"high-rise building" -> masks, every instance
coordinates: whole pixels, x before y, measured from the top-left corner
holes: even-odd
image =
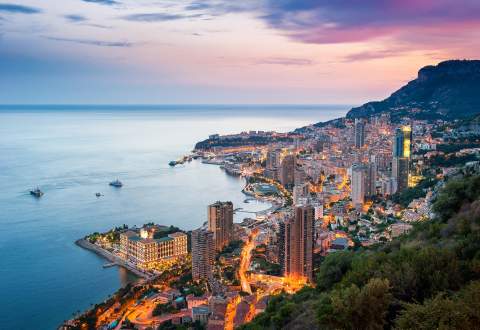
[[[411,155],[412,147],[412,130],[410,126],[405,126],[396,129],[394,138],[393,149],[393,157],[406,158],[410,159]]]
[[[377,171],[375,160],[373,159],[374,160],[370,162],[365,166],[367,166],[366,181],[365,195],[369,197],[375,196],[377,193],[376,189]]]
[[[266,169],[271,170],[276,170],[280,165],[280,151],[278,150],[270,150],[267,152],[266,163]]]
[[[409,173],[409,167],[410,159],[412,151],[412,131],[410,126],[405,126],[396,129],[394,138],[393,149],[392,172],[392,177],[396,178],[397,184],[397,191],[400,192],[408,187]]]
[[[354,130],[355,142],[355,147],[358,148],[362,148],[365,144],[365,124],[363,120],[363,119],[358,118],[356,119],[355,120]]]
[[[271,179],[276,180],[278,180],[278,174],[279,168],[281,164],[280,158],[281,154],[280,150],[270,150],[267,152],[266,163],[266,167],[264,172],[264,176]]]
[[[281,184],[286,187],[291,187],[294,185],[295,181],[295,174],[296,160],[295,155],[286,155],[282,160],[280,169],[279,178]]]
[[[229,244],[233,237],[233,205],[231,201],[223,202],[218,201],[208,206],[208,230],[212,232],[214,236],[215,250],[220,251]]]
[[[279,260],[283,275],[294,278],[306,278],[310,281],[313,281],[313,253],[315,232],[314,217],[314,208],[310,205],[300,205],[295,208],[295,213],[293,217],[285,221],[280,223],[279,242]]]
[[[305,182],[306,178],[306,174],[304,169],[303,167],[295,166],[294,173],[294,185],[301,185]]]
[[[397,182],[395,178],[393,177],[385,177],[387,178],[382,178],[381,183],[381,192],[383,196],[389,196],[394,194],[397,190]]]
[[[285,276],[286,270],[286,264],[290,262],[286,260],[287,255],[285,253],[287,249],[285,245],[289,243],[289,239],[285,239],[287,238],[286,233],[286,222],[289,220],[281,220],[279,223],[278,245],[278,259],[280,266],[281,274]]]
[[[394,157],[392,163],[392,177],[396,179],[397,185],[397,191],[400,192],[407,188],[408,188],[409,170],[409,160],[408,158],[400,157]]]
[[[308,183],[304,183],[297,185],[296,184],[293,188],[293,200],[294,204],[299,204],[303,200],[307,199],[310,195],[309,183],[307,182]]]
[[[204,280],[209,278],[212,274],[212,266],[214,261],[215,251],[215,246],[214,242],[213,233],[204,229],[199,229],[192,231],[192,276],[194,281]]]
[[[376,167],[377,171],[381,171],[383,172],[388,171],[386,170],[390,168],[390,165],[392,161],[392,154],[376,154],[375,156],[375,160],[374,160]]]
[[[318,139],[317,141],[316,139],[313,145],[313,148],[315,152],[323,152],[324,148],[324,143],[325,143],[322,139]]]
[[[352,170],[351,179],[351,194],[352,204],[356,207],[360,207],[364,204],[365,200],[366,193],[367,171],[368,170],[366,166],[362,164],[353,164],[351,170]]]

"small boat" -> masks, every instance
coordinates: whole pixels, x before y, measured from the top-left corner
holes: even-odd
[[[169,166],[175,167],[173,166],[177,165],[177,162],[175,161],[171,161],[169,162]]]
[[[30,190],[30,194],[38,198],[39,198],[45,194],[37,187],[36,189]]]
[[[98,192],[94,195],[97,197],[101,197],[102,195],[102,194]]]
[[[111,263],[102,264],[104,265],[101,267],[106,268],[112,267],[116,265],[117,264],[113,262]]]
[[[117,179],[116,180],[109,183],[109,185],[115,187],[119,188],[123,186],[123,183]]]

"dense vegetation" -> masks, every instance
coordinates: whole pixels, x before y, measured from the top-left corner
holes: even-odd
[[[480,323],[480,194],[480,176],[471,176],[459,179],[452,179],[439,194],[434,204],[435,219],[416,225],[411,233],[389,243],[364,250],[339,252],[327,256],[316,272],[316,288],[304,288],[295,295],[282,294],[271,299],[265,312],[257,316],[251,323],[244,325],[243,329],[391,329],[475,329]]]
[[[479,159],[478,158],[475,154],[470,154],[463,156],[455,156],[454,154],[451,154],[447,155],[440,155],[433,157],[429,160],[429,165],[432,167],[438,167],[436,168],[443,167],[452,167],[459,166],[471,161],[475,161]]]
[[[410,187],[406,189],[401,192],[397,193],[392,196],[392,200],[396,203],[400,204],[404,207],[406,207],[415,199],[421,198],[426,196],[427,190],[435,185],[439,181],[433,177],[427,177],[422,180],[414,187]]]
[[[172,234],[178,232],[184,232],[179,228],[175,226],[171,225],[168,227],[166,227],[161,230],[155,232],[154,235],[154,239],[160,239],[166,237],[170,234]]]
[[[229,147],[252,146],[256,146],[265,145],[277,142],[293,142],[293,137],[284,137],[262,136],[246,136],[242,137],[238,137],[225,139],[214,138],[210,138],[203,141],[198,142],[195,146],[195,150],[209,150],[215,147]]]

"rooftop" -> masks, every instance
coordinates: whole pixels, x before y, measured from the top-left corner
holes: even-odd
[[[128,237],[128,238],[136,236],[138,236],[138,233],[135,232],[131,230],[129,230],[127,231],[122,233],[122,235],[124,235]]]
[[[208,314],[209,312],[209,307],[207,306],[197,306],[192,308],[192,314]]]
[[[177,232],[167,235],[172,238],[179,237],[186,237],[187,235],[185,233],[181,232]]]

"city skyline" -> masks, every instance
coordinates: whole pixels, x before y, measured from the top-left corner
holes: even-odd
[[[397,1],[360,3],[348,0],[337,5],[323,1],[246,1],[236,5],[225,1],[181,1],[73,0],[63,1],[61,8],[51,1],[18,0],[0,4],[0,87],[2,91],[0,103],[100,103],[104,104],[223,103],[360,104],[373,99],[382,99],[405,82],[414,78],[419,67],[451,58],[472,58],[479,52],[478,32],[480,5],[473,1]]]

